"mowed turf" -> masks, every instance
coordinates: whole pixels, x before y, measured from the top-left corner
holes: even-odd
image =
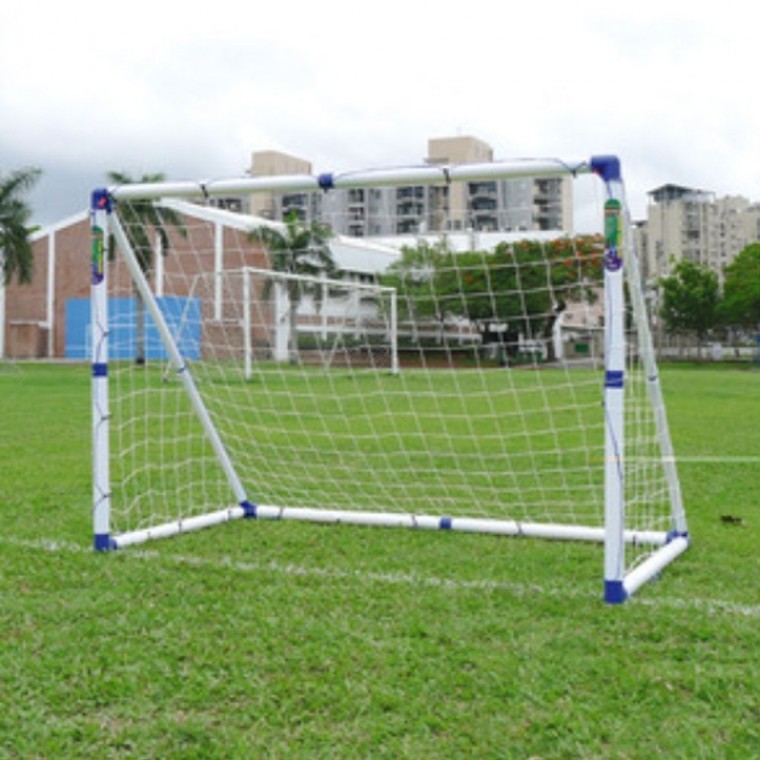
[[[662,375],[694,546],[656,581],[623,607],[608,607],[601,602],[601,551],[596,547],[537,549],[534,542],[454,534],[248,521],[104,556],[91,552],[89,370],[85,366],[0,365],[0,757],[395,758],[640,758],[753,758],[760,742],[760,372],[751,368],[668,367]]]

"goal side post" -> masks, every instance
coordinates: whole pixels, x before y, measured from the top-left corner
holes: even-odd
[[[115,548],[111,538],[110,526],[111,495],[109,466],[110,462],[108,376],[108,318],[107,271],[109,240],[108,229],[109,216],[112,209],[110,196],[107,190],[97,190],[92,193],[91,204],[91,340],[92,382],[91,389],[92,411],[93,491],[93,515],[94,547],[98,552]]]
[[[216,428],[213,423],[180,350],[151,290],[126,233],[113,211],[113,204],[107,190],[98,190],[92,194],[92,286],[91,293],[93,404],[94,544],[96,551],[107,551],[137,540],[117,542],[111,535],[110,522],[111,505],[108,376],[108,358],[109,310],[107,293],[109,246],[112,238],[122,256],[142,303],[153,321],[176,376],[180,379],[194,411],[224,473],[237,502],[237,507],[223,510],[212,515],[198,518],[183,526],[182,521],[154,529],[142,538],[164,537],[190,529],[200,528],[237,517],[251,516],[255,509],[249,500]]]
[[[620,162],[615,156],[599,156],[592,159],[591,166],[604,182],[607,194],[604,209],[605,374],[604,379],[605,441],[605,521],[604,598],[609,604],[620,604],[689,547],[689,539],[669,432],[643,297],[638,257],[632,242]],[[664,545],[632,571],[625,572],[625,410],[626,354],[632,347],[626,346],[624,272],[626,277],[638,342],[636,348],[645,371],[649,398],[654,410],[654,419],[659,441],[661,461],[669,489],[672,525]]]

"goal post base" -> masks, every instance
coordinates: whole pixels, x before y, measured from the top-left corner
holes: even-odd
[[[689,548],[690,544],[688,536],[683,535],[676,538],[669,538],[668,542],[639,565],[628,573],[623,583],[627,596],[631,596],[645,584],[659,575],[664,569],[668,565]]]
[[[243,502],[217,511],[115,536],[95,536],[95,548],[100,551],[108,551],[192,532],[240,519],[305,522],[319,524],[396,528],[483,534],[520,538],[536,538],[546,540],[603,543],[605,532],[603,527],[526,522],[511,520],[425,515],[421,514],[320,509],[300,507],[280,507]],[[689,547],[688,536],[659,531],[629,531],[624,532],[624,543],[656,547],[652,555],[621,580],[605,581],[604,600],[612,604],[622,603],[652,579]]]
[[[423,514],[322,509],[302,507],[281,507],[266,505],[253,505],[248,502],[206,514],[160,524],[153,527],[124,533],[109,539],[109,548],[119,548],[196,531],[242,518],[265,520],[295,521],[334,525],[346,525],[471,533],[565,541],[600,543],[604,541],[604,527],[466,517],[437,516]],[[663,546],[669,541],[666,531],[629,531],[624,534],[625,543],[635,545]]]
[[[93,542],[93,547],[96,552],[107,552],[115,550],[117,547],[116,541],[108,534],[95,534]]]
[[[689,535],[676,535],[669,533],[663,546],[658,549],[639,565],[628,573],[623,580],[606,580],[604,588],[604,600],[610,604],[618,604],[623,603],[647,583],[658,578],[661,572],[678,557],[690,547]]]

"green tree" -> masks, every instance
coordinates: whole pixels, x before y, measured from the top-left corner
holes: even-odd
[[[527,240],[512,244],[501,243],[493,251],[453,252],[443,243],[402,250],[400,258],[382,279],[384,285],[395,287],[405,313],[400,318],[408,318],[414,323],[432,319],[442,325],[447,318],[462,318],[471,322],[480,332],[484,344],[500,342],[507,353],[516,354],[520,335],[546,345],[549,360],[554,358],[552,335],[555,323],[569,301],[581,297],[592,300],[602,279],[603,241],[597,236],[583,236],[574,239],[564,238],[547,243]]]
[[[249,233],[249,239],[264,246],[268,253],[272,270],[290,275],[317,277],[323,274],[330,278],[340,277],[340,273],[334,259],[328,243],[332,233],[327,226],[314,222],[308,225],[304,224],[295,212],[291,211],[284,220],[285,228],[281,231],[273,227],[261,227]],[[321,302],[323,290],[317,282],[305,280],[287,279],[282,289],[287,296],[288,310],[288,357],[291,364],[298,361],[297,309],[303,297],[308,294],[313,297],[318,306]],[[265,287],[264,298],[268,297],[273,285],[277,294],[279,286],[275,280],[268,280]]]
[[[31,212],[22,195],[30,189],[40,176],[40,169],[26,168],[11,173],[6,177],[0,176],[0,265],[5,284],[9,284],[15,275],[19,283],[29,283],[32,278],[34,261],[29,236],[34,229],[26,226]]]
[[[401,322],[408,323],[414,331],[422,323],[433,322],[441,329],[448,313],[443,290],[452,290],[451,263],[453,254],[448,247],[446,240],[431,244],[423,241],[416,246],[402,246],[401,255],[380,278],[381,285],[396,289],[398,301],[398,318]]]
[[[733,262],[726,267],[723,294],[723,300],[721,304],[721,315],[723,323],[730,327],[752,330],[760,329],[760,243],[753,243],[743,249]]]
[[[688,260],[681,260],[675,266],[671,275],[660,279],[661,299],[661,307],[660,312],[667,330],[676,333],[694,333],[698,341],[698,351],[701,351],[701,345],[709,331],[715,327],[718,321],[719,287],[717,274],[707,267]]]
[[[145,277],[149,281],[155,267],[155,238],[159,238],[161,254],[166,257],[171,250],[171,238],[168,229],[173,228],[186,238],[187,232],[181,215],[174,211],[160,206],[149,199],[139,199],[117,203],[116,209],[136,258]],[[137,341],[135,360],[136,364],[143,365],[146,359],[145,344],[145,306],[140,292],[135,285],[134,290],[137,307],[136,337]],[[137,181],[124,172],[112,171],[107,174],[108,181],[116,185],[125,185],[138,183],[158,183],[167,179],[163,173],[145,174]],[[115,251],[112,244],[110,250]]]

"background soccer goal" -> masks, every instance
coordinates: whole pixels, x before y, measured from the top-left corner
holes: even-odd
[[[341,175],[252,178],[214,182],[124,186],[93,192],[92,311],[95,548],[107,551],[244,517],[467,531],[604,544],[604,599],[621,603],[688,547],[688,535],[618,162],[610,156],[584,162],[528,161],[357,172]],[[454,208],[454,186],[478,184],[485,192],[525,178],[573,178],[598,174],[605,234],[578,236],[516,232],[493,239],[471,227],[465,251],[454,243],[463,210]],[[400,252],[372,240],[330,236],[324,226],[292,216],[280,224],[208,206],[209,199],[267,192],[320,195],[392,187],[397,199],[425,200],[428,221]]]

